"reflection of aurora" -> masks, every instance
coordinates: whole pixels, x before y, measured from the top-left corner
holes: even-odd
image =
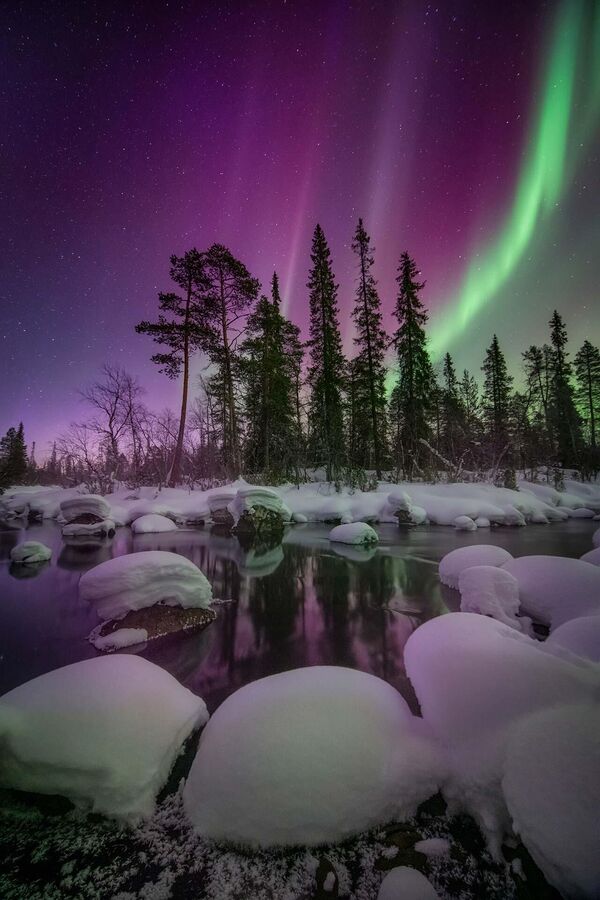
[[[430,348],[435,359],[439,359],[508,280],[525,254],[538,228],[556,207],[576,167],[576,156],[598,125],[600,106],[600,5],[576,0],[565,0],[558,13],[542,85],[538,114],[533,124],[514,192],[512,204],[503,224],[488,246],[474,256],[455,295],[447,302],[442,313],[432,318]],[[584,95],[574,123],[575,83],[579,65]]]

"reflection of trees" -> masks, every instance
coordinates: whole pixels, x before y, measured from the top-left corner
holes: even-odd
[[[57,559],[57,567],[71,571],[85,571],[111,558],[112,554],[112,539],[107,537],[91,537],[79,538],[73,537],[64,539],[64,545]]]
[[[9,574],[13,577],[19,580],[31,579],[36,577],[44,570],[50,566],[50,560],[46,560],[41,562],[24,564],[12,563],[9,568]]]
[[[252,621],[255,646],[260,646],[264,641],[268,649],[282,655],[285,654],[285,643],[295,634],[299,608],[304,601],[304,585],[301,577],[306,561],[306,553],[299,547],[286,547],[285,552],[276,572],[261,578],[254,579],[251,584],[248,605],[248,611]]]
[[[327,554],[320,554],[313,558],[313,581],[317,601],[320,605],[327,639],[333,652],[333,661],[338,664],[351,666],[355,665],[350,628],[350,620],[354,614],[351,608],[350,577],[351,565],[343,558]]]

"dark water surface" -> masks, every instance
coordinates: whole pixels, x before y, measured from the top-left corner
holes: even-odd
[[[443,555],[458,546],[487,542],[503,546],[516,556],[542,553],[577,557],[591,548],[591,536],[598,524],[587,520],[572,520],[563,524],[517,528],[481,529],[471,534],[440,526],[404,529],[391,525],[377,526],[381,541],[377,549],[367,551],[328,542],[329,526],[299,525],[288,530],[281,546],[243,546],[235,537],[219,535],[203,529],[134,536],[128,527],[119,529],[113,539],[66,543],[54,521],[24,528],[0,526],[0,694],[44,672],[98,654],[86,639],[98,621],[93,605],[78,599],[78,582],[82,573],[110,557],[141,550],[160,549],[179,553],[196,563],[211,581],[215,598],[232,601],[219,607],[217,621],[202,632],[173,635],[149,643],[134,650],[172,673],[179,681],[204,698],[211,712],[235,689],[259,677],[300,666],[320,664],[345,665],[372,673],[394,684],[414,706],[403,666],[403,647],[409,635],[420,623],[458,606],[459,596],[438,583],[437,564]],[[37,567],[13,567],[9,561],[10,548],[24,540],[38,540],[53,548],[52,561]]]

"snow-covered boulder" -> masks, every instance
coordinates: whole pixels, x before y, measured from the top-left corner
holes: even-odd
[[[424,508],[414,504],[408,494],[404,491],[392,491],[388,496],[386,505],[383,510],[382,518],[386,519],[390,516],[397,519],[399,525],[406,525],[410,524],[414,525],[424,523],[427,518],[427,514]]]
[[[177,526],[173,520],[162,515],[154,514],[147,514],[141,516],[133,521],[131,525],[132,532],[136,534],[155,533],[169,532],[177,530]]]
[[[148,640],[148,633],[146,629],[142,628],[120,628],[106,634],[101,634],[98,628],[90,636],[89,640],[99,651],[106,652],[112,652],[144,643]]]
[[[211,492],[208,497],[208,504],[212,521],[217,525],[222,525],[230,527],[234,524],[234,519],[232,514],[229,509],[229,505],[234,501],[237,491],[235,488],[223,488]]]
[[[60,506],[60,514],[66,523],[91,524],[110,518],[111,508],[105,499],[98,495],[84,494],[67,498],[61,501]]]
[[[561,647],[576,655],[594,662],[600,662],[600,614],[590,616],[585,616],[569,620],[555,629],[549,636],[545,643],[545,647]]]
[[[600,548],[600,528],[598,528],[594,533],[592,537],[592,543],[594,548]]]
[[[511,573],[518,580],[521,609],[535,620],[553,629],[568,620],[600,611],[600,568],[582,560],[563,557],[537,555],[512,559],[502,565],[503,569]]]
[[[439,563],[439,576],[442,583],[457,590],[459,586],[459,577],[462,570],[475,566],[501,566],[513,558],[511,554],[503,548],[494,545],[479,544],[458,548],[445,555]]]
[[[588,551],[581,556],[580,559],[593,565],[600,566],[600,547],[597,547],[589,551]]]
[[[74,537],[100,536],[109,535],[113,535],[115,531],[115,522],[111,519],[104,519],[86,523],[82,522],[71,522],[63,526],[62,533],[65,538]]]
[[[61,794],[77,804],[108,815],[129,819],[152,814],[157,793],[165,781],[173,763],[188,735],[209,718],[204,702],[181,685],[163,669],[139,657],[123,655],[115,657],[100,657],[76,663],[38,677],[0,697],[0,783],[2,787],[48,794]]]
[[[471,532],[477,530],[477,525],[475,521],[468,516],[464,515],[463,516],[459,516],[454,519],[453,524],[455,529],[461,531],[466,531]]]
[[[369,524],[362,522],[353,522],[355,523],[342,524],[335,527],[329,532],[329,541],[347,544],[358,544],[365,545],[378,543],[379,538],[377,533]]]
[[[521,624],[517,616],[519,609],[519,589],[517,580],[508,572],[496,566],[473,566],[462,570],[459,575],[459,589],[461,596],[461,611],[476,613],[489,616],[517,630],[521,630]]]
[[[440,777],[438,755],[419,718],[413,717],[401,695],[387,683],[371,675],[347,668],[316,666],[280,673],[248,684],[227,698],[215,713],[203,735],[183,793],[185,808],[196,829],[207,837],[260,846],[307,844],[311,845],[341,840],[357,832],[413,812],[418,804],[436,792]]]
[[[439,895],[425,876],[418,870],[404,866],[399,866],[388,872],[382,881],[376,900],[439,900]]]
[[[12,562],[18,564],[37,564],[49,560],[52,555],[52,550],[44,544],[34,541],[25,541],[12,548],[10,552],[10,557]]]
[[[595,514],[593,510],[584,507],[580,507],[573,510],[570,517],[576,518],[593,519]]]
[[[600,808],[600,707],[597,703],[563,706],[545,710],[522,720],[513,729],[509,740],[502,784],[506,802],[514,828],[548,881],[566,898],[598,898],[600,889],[600,850],[598,812]]]
[[[120,618],[131,610],[138,610],[160,603],[173,606],[209,608],[212,597],[211,585],[198,567],[188,559],[178,554],[165,551],[152,550],[139,552],[113,558],[84,573],[79,581],[79,595],[85,601],[93,602],[101,619]]]
[[[241,533],[265,533],[282,530],[285,523],[290,521],[291,513],[276,490],[266,487],[248,486],[238,489],[235,497],[228,507],[234,521],[234,531]]]

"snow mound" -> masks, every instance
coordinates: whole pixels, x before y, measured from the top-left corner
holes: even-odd
[[[546,710],[521,721],[513,730],[509,742],[502,785],[514,828],[549,882],[565,897],[598,897],[600,885],[600,845],[598,827],[598,811],[600,807],[600,709],[598,704],[583,704]]]
[[[573,619],[556,628],[545,642],[545,646],[559,646],[579,656],[600,663],[600,614]]]
[[[493,848],[498,850],[501,836],[509,824],[500,785],[503,765],[510,728],[520,718],[554,705],[591,701],[597,696],[600,680],[595,668],[548,652],[541,643],[491,618],[469,613],[451,613],[426,622],[413,632],[406,643],[404,654],[405,668],[417,695],[424,720],[446,749],[449,774],[443,789],[447,800],[460,808],[466,808],[478,822]]]
[[[439,895],[425,876],[416,869],[400,866],[387,873],[382,882],[376,900],[439,900]]]
[[[282,514],[284,512],[282,499],[276,490],[267,487],[251,486],[238,489],[234,498],[228,506],[229,511],[232,515],[236,523],[243,514],[253,511],[256,507],[261,507],[269,511]]]
[[[212,589],[207,579],[197,566],[185,557],[172,552],[153,550],[134,553],[107,560],[82,575],[79,584],[79,593],[82,600],[96,603],[98,615],[102,619],[121,618],[129,611],[149,607],[159,603],[189,607],[209,608],[212,597]]]
[[[592,543],[594,548],[600,548],[600,528],[598,528],[594,533],[592,537]]]
[[[185,808],[196,829],[207,837],[256,846],[314,844],[338,841],[374,825],[411,814],[419,803],[436,792],[439,781],[439,760],[420,719],[413,716],[401,695],[387,683],[371,675],[342,667],[315,666],[276,674],[248,684],[227,698],[215,713],[203,735],[183,793]]]
[[[414,845],[414,850],[427,856],[432,857],[448,856],[450,853],[450,844],[449,840],[442,838],[430,838],[417,841]]]
[[[459,586],[459,577],[462,570],[476,566],[495,566],[499,567],[513,558],[509,552],[500,547],[493,545],[479,544],[466,547],[460,547],[450,552],[443,557],[439,565],[439,576],[442,583],[457,590]]]
[[[52,555],[51,549],[44,544],[34,541],[27,541],[17,545],[11,549],[10,554],[11,562],[19,564],[34,564],[46,561],[50,559]]]
[[[461,611],[476,613],[489,616],[517,630],[521,630],[521,624],[517,617],[519,610],[519,589],[517,580],[507,571],[495,566],[483,565],[468,568],[461,571],[459,575],[459,589],[461,596]]]
[[[563,557],[537,555],[517,558],[504,563],[502,568],[512,574],[518,581],[521,609],[535,620],[553,628],[573,618],[593,614],[600,609],[600,568],[582,560]]]
[[[133,521],[131,525],[131,530],[136,534],[169,532],[177,530],[177,526],[173,520],[162,515],[156,514],[147,514],[141,516]]]
[[[104,498],[98,495],[87,494],[66,498],[60,504],[60,513],[65,522],[69,523],[81,517],[93,517],[98,520],[109,519],[111,511],[110,507]]]
[[[462,515],[455,518],[453,522],[455,530],[472,532],[477,530],[477,524],[473,519],[466,515]]]
[[[580,557],[581,560],[589,563],[593,565],[600,566],[600,546],[587,552]]]
[[[595,514],[593,510],[584,507],[580,508],[573,509],[571,513],[571,517],[576,518],[593,519]]]
[[[355,523],[342,524],[335,527],[330,531],[328,536],[330,541],[348,544],[371,544],[378,543],[379,540],[377,532],[369,525],[363,522],[353,522]]]
[[[62,533],[64,537],[99,535],[109,535],[115,531],[115,524],[112,519],[103,519],[88,523],[71,522],[63,526]]]
[[[146,642],[148,639],[148,633],[146,629],[142,628],[121,628],[111,633],[104,635],[97,633],[90,637],[91,642],[95,648],[103,652],[111,652]]]
[[[208,719],[205,703],[181,685],[166,671],[140,657],[122,655],[85,660],[45,674],[14,689],[0,699],[0,785],[9,788],[65,796],[78,805],[116,817],[131,819],[152,814],[157,793],[166,779],[173,763],[188,735]]]

